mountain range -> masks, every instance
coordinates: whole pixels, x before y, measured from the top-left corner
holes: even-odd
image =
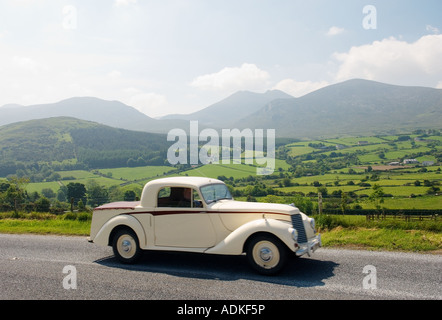
[[[7,105],[0,108],[0,126],[21,121],[57,117],[72,117],[102,124],[113,127],[145,132],[166,133],[175,127],[189,131],[189,120],[199,120],[199,128],[209,127],[216,129],[250,128],[255,129],[276,129],[276,137],[303,138],[314,139],[346,135],[391,134],[417,129],[440,128],[442,121],[442,90],[423,87],[411,87],[391,85],[367,80],[354,79],[323,88],[301,97],[295,98],[281,91],[275,90],[259,93],[240,91],[224,99],[197,112],[185,115],[171,115],[156,119],[150,117],[129,106],[117,101],[108,101],[90,97],[72,98],[55,103],[27,106]]]
[[[277,98],[289,98],[292,97],[280,91],[274,90],[262,94],[245,91],[238,92],[219,102],[191,115],[172,115],[157,119],[152,118],[132,107],[117,101],[108,101],[92,97],[75,97],[55,103],[25,106],[14,104],[6,105],[0,108],[0,125],[30,120],[57,117],[70,117],[95,122],[113,127],[131,130],[158,133],[166,133],[175,128],[189,129],[189,120],[198,120],[200,129],[207,127],[216,128],[229,128],[228,124],[233,124],[236,118],[231,115],[236,113],[242,116],[246,116],[262,108],[267,103]]]
[[[274,100],[256,112],[238,121],[233,125],[239,128],[260,128],[265,129],[276,128],[278,136],[316,139],[329,136],[392,134],[411,131],[415,129],[442,128],[442,90],[423,87],[410,87],[390,85],[372,81],[355,79],[323,88],[299,98]]]
[[[150,117],[130,106],[124,104],[118,101],[108,101],[92,97],[75,97],[55,103],[32,105],[28,106],[14,105],[7,105],[0,108],[0,126],[16,122],[55,117],[70,117],[95,122],[113,127],[139,131],[154,132],[161,132],[164,125],[161,120],[157,120]],[[175,123],[168,123],[168,125],[174,125]]]
[[[270,90],[262,94],[245,91],[240,91],[235,93],[223,100],[201,110],[190,114],[177,114],[165,116],[161,118],[163,120],[178,119],[190,121],[191,120],[196,120],[203,124],[213,128],[235,128],[233,126],[237,120],[245,118],[261,109],[267,104],[274,100],[283,99],[291,99],[293,97],[279,90]]]

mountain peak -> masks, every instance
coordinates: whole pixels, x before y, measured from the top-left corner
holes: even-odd
[[[404,132],[419,128],[438,128],[442,120],[442,90],[430,88],[392,85],[374,81],[359,79],[353,79],[325,87],[296,99],[277,100],[255,113],[237,121],[234,125],[239,128],[277,128],[277,135],[284,137],[309,138],[319,138],[347,134],[388,134]]]
[[[226,98],[203,109],[190,114],[172,115],[166,116],[161,119],[180,119],[188,121],[191,120],[196,120],[214,128],[226,128],[231,127],[236,120],[247,116],[257,111],[262,108],[271,101],[278,99],[288,99],[293,97],[279,90],[269,90],[264,93],[260,93],[244,90],[242,91],[237,91]]]

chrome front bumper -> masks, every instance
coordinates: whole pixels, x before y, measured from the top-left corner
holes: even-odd
[[[318,235],[313,238],[312,238],[306,243],[300,243],[299,245],[299,249],[295,252],[297,256],[301,256],[305,254],[307,254],[310,258],[311,254],[311,253],[315,252],[318,248],[322,247],[321,235],[319,233]]]

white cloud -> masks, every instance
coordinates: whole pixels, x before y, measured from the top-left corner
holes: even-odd
[[[137,2],[137,0],[115,0],[114,5],[118,7],[119,6],[126,6],[132,4],[136,4]]]
[[[118,70],[114,70],[112,71],[107,74],[110,78],[115,80],[121,77],[121,72],[117,71]]]
[[[343,33],[345,30],[346,29],[335,26],[332,26],[327,32],[326,35],[329,36],[335,36]]]
[[[276,89],[287,93],[295,97],[300,97],[314,91],[329,85],[328,81],[321,81],[317,82],[309,81],[296,81],[292,79],[284,79],[275,85],[272,90]]]
[[[342,81],[353,78],[359,78],[403,85],[414,85],[435,86],[442,79],[442,35],[428,35],[422,37],[414,43],[410,43],[398,40],[393,37],[369,44],[351,48],[348,52],[342,53],[335,53],[334,58],[339,64],[335,79],[337,81]]]
[[[434,34],[439,34],[440,32],[440,30],[436,27],[434,27],[430,25],[426,25],[426,30]]]
[[[12,66],[18,69],[20,69],[24,71],[28,71],[33,73],[37,73],[42,70],[45,69],[44,65],[38,62],[34,59],[29,57],[19,56],[14,56],[12,59]]]
[[[254,64],[243,63],[240,67],[226,67],[216,73],[208,74],[200,76],[193,80],[190,85],[197,88],[208,90],[218,90],[222,91],[233,90],[259,90],[268,85],[268,80],[271,76],[265,71],[261,70]]]

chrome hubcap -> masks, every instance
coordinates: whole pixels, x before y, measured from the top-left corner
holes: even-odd
[[[264,240],[256,243],[252,251],[252,255],[254,260],[256,264],[263,268],[267,269],[271,269],[277,266],[280,260],[280,256],[278,248],[272,242]]]
[[[262,248],[260,251],[260,258],[264,261],[268,262],[269,261],[273,258],[273,254],[271,250],[268,248]]]
[[[136,252],[136,247],[135,240],[129,235],[122,235],[118,240],[118,244],[117,246],[119,254],[123,257],[127,259],[129,259],[133,257]]]
[[[131,241],[125,240],[122,243],[122,250],[127,253],[128,252],[130,251],[132,246],[130,242]]]

